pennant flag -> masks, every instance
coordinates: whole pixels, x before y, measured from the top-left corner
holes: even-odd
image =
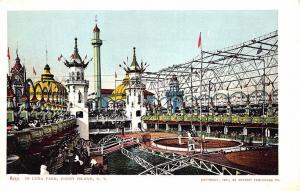
[[[10,60],[10,53],[9,48],[8,46],[7,53],[8,60]]]
[[[257,49],[257,54],[260,54],[262,51],[262,47],[261,44],[258,50]]]
[[[36,77],[36,72],[34,66],[33,69],[33,73]]]
[[[202,45],[201,33],[200,31],[198,42],[198,47],[199,49]]]
[[[62,54],[58,57],[58,61],[61,61],[62,56],[63,58]]]

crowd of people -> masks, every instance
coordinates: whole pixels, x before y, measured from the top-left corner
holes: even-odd
[[[44,159],[41,165],[41,169],[40,173],[45,175],[50,174],[74,174],[72,175],[81,174],[105,174],[104,167],[100,164],[98,164],[96,160],[91,158],[89,155],[87,145],[86,147],[85,141],[78,137],[78,133],[74,136],[67,138],[58,145],[57,145],[55,149],[52,149]]]
[[[100,119],[107,119],[107,118],[111,119],[115,119],[126,118],[126,114],[125,111],[121,110],[103,110],[101,111],[94,111],[89,113],[89,116],[92,117],[98,117]]]

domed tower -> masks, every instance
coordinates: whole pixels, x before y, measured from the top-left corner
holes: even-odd
[[[79,125],[80,137],[89,140],[88,117],[87,97],[88,95],[89,81],[85,79],[84,75],[84,71],[88,65],[91,60],[88,61],[82,60],[79,54],[77,44],[77,38],[75,38],[75,45],[73,54],[71,56],[71,61],[64,60],[64,64],[69,68],[69,76],[66,81],[66,85],[69,97],[69,103],[68,107],[71,113],[71,115],[75,115],[77,119],[77,125]]]
[[[146,114],[146,109],[144,105],[144,95],[145,85],[141,83],[143,82],[141,80],[142,74],[145,70],[145,65],[142,63],[139,65],[136,58],[136,54],[135,50],[136,48],[134,46],[133,51],[133,59],[131,64],[129,67],[125,67],[125,70],[129,77],[127,86],[126,87],[126,114],[129,119],[131,119],[131,131],[136,131],[143,130],[142,120],[142,116]]]

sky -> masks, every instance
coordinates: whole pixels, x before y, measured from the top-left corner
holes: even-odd
[[[92,31],[95,24],[95,17],[97,14],[97,22],[100,29],[100,37],[103,41],[101,48],[102,88],[114,88],[114,73],[117,72],[119,80],[123,79],[125,72],[117,66],[128,59],[132,61],[132,47],[136,47],[137,58],[139,62],[142,60],[150,65],[147,71],[156,71],[175,64],[180,64],[192,59],[200,52],[197,46],[200,31],[202,35],[202,50],[215,50],[238,44],[256,37],[269,33],[278,29],[278,11],[259,11],[9,11],[7,17],[7,24],[8,44],[11,58],[10,65],[13,66],[17,48],[22,62],[27,67],[27,76],[38,81],[46,63],[51,67],[51,71],[59,82],[65,78],[69,69],[56,59],[62,54],[68,59],[74,50],[74,38],[77,37],[79,52],[83,59],[87,54],[88,59],[94,55],[91,43]],[[90,82],[89,92],[93,92],[94,82],[92,61],[86,69],[85,76]],[[33,66],[37,74],[33,76]],[[49,53],[46,60],[46,48]]]

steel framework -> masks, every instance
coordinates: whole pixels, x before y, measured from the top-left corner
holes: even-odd
[[[174,153],[154,152],[150,152],[146,149],[142,149],[142,151],[150,153],[171,160],[171,161],[166,162],[145,170],[139,175],[152,174],[153,174],[154,171],[157,175],[163,172],[164,175],[167,172],[171,173],[175,171],[186,167],[191,166],[195,168],[209,172],[216,175],[248,175],[253,174],[253,173],[224,165],[201,159],[196,156],[200,154],[196,154],[189,156],[182,156]]]
[[[146,88],[154,93],[158,102],[164,98],[165,94],[169,87],[169,83],[172,76],[176,75],[180,84],[180,89],[184,91],[185,98],[188,104],[194,104],[193,100],[200,100],[204,106],[205,97],[209,95],[211,97],[218,94],[230,95],[239,92],[256,97],[257,96],[263,96],[265,101],[268,96],[277,96],[278,88],[278,30],[270,33],[237,45],[213,51],[208,51],[204,50],[197,56],[191,60],[181,64],[175,65],[162,69],[157,72],[145,72],[143,75],[143,80],[146,85]]]

